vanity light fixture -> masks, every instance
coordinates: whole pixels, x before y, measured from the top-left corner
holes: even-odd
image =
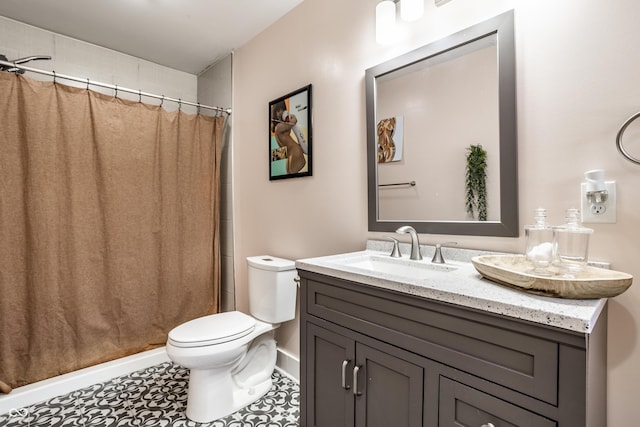
[[[394,38],[396,30],[396,6],[394,0],[383,0],[376,5],[376,43],[383,45],[390,44]]]
[[[396,26],[396,3],[400,2],[400,15],[403,21],[410,22],[420,19],[424,13],[424,0],[383,0],[378,3],[376,7],[376,40],[378,44],[386,45],[391,43],[396,39],[398,30]]]
[[[424,12],[424,0],[400,0],[400,6],[401,16],[402,20],[409,22],[415,21],[419,19],[423,16]]]

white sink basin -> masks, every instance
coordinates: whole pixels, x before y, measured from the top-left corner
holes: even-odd
[[[423,260],[419,261],[406,258],[394,258],[382,255],[365,253],[361,253],[341,258],[337,257],[332,263],[341,266],[373,273],[410,277],[422,277],[430,273],[444,273],[456,270],[458,267],[448,264],[435,264],[428,260]]]

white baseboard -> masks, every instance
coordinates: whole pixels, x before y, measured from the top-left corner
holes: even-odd
[[[300,374],[300,362],[298,358],[291,354],[279,348],[278,348],[277,352],[277,356],[276,367],[279,371],[293,379],[297,382],[299,382]]]
[[[122,375],[169,361],[165,347],[158,348],[82,369],[17,388],[7,395],[0,394],[0,415],[9,412],[13,409],[23,408],[91,385],[107,381]]]

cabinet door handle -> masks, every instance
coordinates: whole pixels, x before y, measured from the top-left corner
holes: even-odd
[[[346,384],[346,369],[348,365],[350,362],[350,360],[345,360],[342,362],[341,381],[341,385],[343,389],[348,390],[350,389],[350,386]]]
[[[492,423],[490,422],[486,424],[484,424],[480,427],[494,427],[496,426]]]
[[[360,368],[359,366],[355,366],[353,370],[353,395],[356,396],[362,395],[361,394],[358,390],[358,373]]]

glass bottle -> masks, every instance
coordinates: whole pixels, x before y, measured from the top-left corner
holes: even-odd
[[[535,224],[525,226],[525,258],[532,263],[533,268],[527,272],[538,275],[545,276],[553,275],[548,269],[551,265],[554,258],[553,253],[553,228],[547,224],[546,220],[547,216],[546,209],[538,207],[535,211]]]
[[[555,261],[559,269],[559,273],[565,277],[571,278],[584,269],[588,259],[588,249],[590,236],[594,230],[582,226],[579,221],[579,209],[568,209],[566,215],[566,222],[563,226],[553,227],[554,236],[553,245],[554,249]]]

